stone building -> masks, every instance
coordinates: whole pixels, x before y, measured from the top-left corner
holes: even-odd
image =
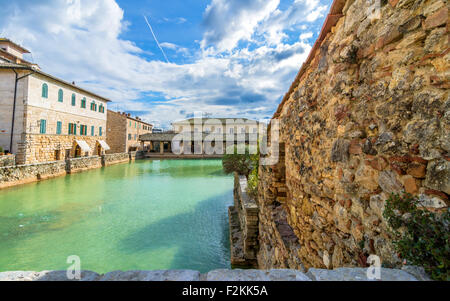
[[[260,167],[259,204],[260,249],[258,259],[260,268],[335,268],[345,266],[366,266],[368,255],[378,255],[384,265],[395,265],[399,263],[383,213],[385,202],[391,193],[407,192],[417,196],[423,206],[431,210],[447,210],[450,196],[450,123],[449,74],[450,66],[448,2],[439,0],[414,1],[405,0],[373,1],[374,7],[366,0],[335,0],[317,41],[272,119],[280,122],[280,159],[277,165]]]
[[[108,134],[107,138],[107,142],[111,149],[107,152],[112,153],[120,153],[134,151],[143,150],[144,145],[141,144],[138,137],[145,134],[152,133],[153,125],[143,121],[138,117],[133,118],[131,115],[123,112],[116,112],[109,110],[107,112],[107,130]]]
[[[0,108],[0,146],[16,155],[16,163],[21,164],[27,164],[63,160],[69,157],[74,157],[98,155],[109,149],[106,143],[106,132],[107,104],[110,100],[46,73],[40,70],[38,66],[30,63],[23,59],[23,54],[29,51],[7,39],[0,39],[0,46]]]

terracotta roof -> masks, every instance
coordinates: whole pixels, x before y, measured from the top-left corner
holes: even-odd
[[[63,84],[66,85],[90,95],[103,100],[106,102],[111,102],[111,100],[84,89],[80,87],[70,83],[51,75],[41,71],[31,66],[19,64],[11,63],[2,63],[4,62],[0,63],[0,69],[17,69],[33,71],[35,73],[54,80]]]
[[[37,66],[37,64],[32,63],[22,58],[20,58],[15,55],[0,48],[0,58],[10,61],[17,60],[19,60],[21,64],[28,65],[33,65]]]
[[[11,44],[20,50],[24,53],[30,53],[30,51],[21,46],[6,38],[0,38],[0,42],[6,42]]]
[[[319,36],[309,54],[308,58],[303,64],[293,83],[291,85],[289,91],[285,95],[282,101],[278,107],[273,117],[274,118],[278,117],[285,103],[293,92],[295,88],[311,63],[316,53],[327,34],[330,32],[332,27],[336,25],[339,19],[343,16],[342,11],[344,7],[347,0],[334,0],[330,8],[330,10],[323,25]]]
[[[117,112],[110,110],[108,110],[108,112],[120,115],[128,119],[130,119],[141,123],[153,127],[154,125],[139,119],[134,118],[130,116],[125,115],[128,113],[124,112],[126,114],[120,113],[122,112]]]

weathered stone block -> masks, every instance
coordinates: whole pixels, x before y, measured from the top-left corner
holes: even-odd
[[[450,162],[441,158],[440,160],[436,160],[432,161],[428,164],[427,171],[426,179],[424,185],[427,187],[441,191],[445,192],[446,194],[450,194]]]
[[[155,271],[115,271],[107,273],[100,277],[99,281],[200,281],[200,272],[192,270],[157,270]]]
[[[299,271],[293,270],[242,270],[236,269],[234,270],[216,270],[208,272],[206,276],[206,281],[310,281],[312,280],[303,273]]]
[[[377,279],[368,279],[367,274],[368,268],[340,268],[333,270],[321,270],[313,268],[309,269],[306,275],[312,279],[316,281],[377,281]],[[380,274],[381,278],[379,281],[419,281],[414,276],[404,271],[384,268],[380,268],[381,272]]]

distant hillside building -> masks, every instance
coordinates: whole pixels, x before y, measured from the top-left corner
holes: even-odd
[[[118,153],[142,150],[144,149],[139,141],[139,136],[145,134],[152,133],[153,125],[145,122],[138,117],[134,118],[129,114],[121,112],[116,112],[109,110],[107,112],[107,132],[108,130],[107,142],[110,147],[109,153]]]
[[[150,143],[148,150],[148,156],[155,156],[150,153],[167,156],[173,154],[181,157],[186,156],[191,157],[191,155],[202,157],[207,156],[221,156],[225,151],[228,143],[237,145],[241,141],[246,144],[252,143],[256,145],[257,138],[260,134],[259,128],[261,124],[257,121],[244,118],[202,118],[192,118],[171,123],[174,131],[159,133],[155,132],[151,134],[141,135],[140,138],[141,143]],[[179,141],[174,141],[183,136],[187,135]]]
[[[16,163],[25,164],[63,160],[69,157],[100,155],[110,148],[106,142],[106,131],[107,105],[110,100],[46,73],[42,72],[37,65],[23,60],[23,54],[29,51],[7,39],[0,39],[0,146],[4,149],[16,154]]]
[[[205,133],[228,134],[257,134],[258,130],[259,122],[245,118],[236,118],[238,119],[230,118],[193,118],[174,122],[172,124],[173,128],[176,133],[187,132],[198,133],[200,132]]]

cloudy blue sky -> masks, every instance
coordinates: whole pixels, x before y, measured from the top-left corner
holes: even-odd
[[[117,0],[0,0],[0,36],[9,38],[29,49],[33,53],[28,58],[41,66],[44,71],[113,99],[110,109],[130,112],[158,126],[167,127],[171,121],[189,117],[195,112],[200,111],[219,117],[246,117],[258,119],[271,117],[282,97],[289,87],[318,35],[332,1],[326,0]],[[159,42],[158,46],[143,16],[146,16]]]

